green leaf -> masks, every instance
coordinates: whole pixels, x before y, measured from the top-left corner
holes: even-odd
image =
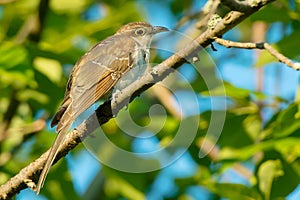
[[[47,77],[53,82],[55,83],[59,83],[61,81],[62,73],[62,68],[61,64],[57,61],[56,60],[39,57],[38,57],[36,58],[35,58],[33,63],[36,69]]]
[[[259,114],[259,113],[255,114],[252,114],[247,116],[243,122],[243,127],[244,125],[245,130],[252,139],[254,142],[257,139],[261,131],[261,126],[262,120]]]
[[[178,15],[179,13],[180,15],[183,10],[183,8],[188,10],[192,3],[192,1],[190,0],[183,1],[179,0],[173,0],[172,2],[171,0],[171,3],[170,7],[173,13]]]
[[[257,12],[250,17],[251,21],[264,21],[269,23],[278,22],[286,22],[286,23],[290,22],[292,18],[291,15],[293,15],[294,12],[291,10],[278,3],[279,4],[272,4],[268,5],[264,8],[262,12]],[[279,13],[281,14],[278,14]]]
[[[141,200],[146,199],[145,195],[142,192],[135,188],[129,183],[125,180],[117,177],[111,177],[106,181],[105,186],[106,193],[110,196],[115,196],[118,194],[119,194],[123,197],[130,199],[137,199]]]
[[[258,170],[259,186],[260,191],[262,191],[264,195],[265,198],[263,199],[268,200],[270,199],[270,197],[272,185],[274,179],[280,176],[283,176],[284,174],[280,160],[269,160],[263,163],[262,163]]]
[[[54,11],[62,13],[73,13],[73,14],[77,13],[81,13],[87,6],[91,0],[87,1],[77,0],[66,0],[62,1],[58,0],[52,0],[51,3],[51,7]]]
[[[5,43],[0,43],[0,67],[3,68],[7,68],[5,69],[11,68],[23,63],[27,62],[27,53],[26,49],[21,46],[18,46],[12,43],[8,42],[3,42]]]
[[[300,129],[299,117],[299,102],[297,102],[290,104],[287,108],[279,112],[276,118],[274,119],[270,119],[272,120],[266,127],[262,134],[264,136],[262,137],[272,136],[277,138],[280,137],[285,137],[294,133]]]
[[[278,160],[280,159],[283,172],[285,173],[282,175],[279,174],[282,172],[279,172],[278,176],[273,180],[270,199],[283,199],[285,198],[294,191],[299,185],[300,178],[299,167],[299,161],[290,162],[286,162],[285,157],[283,157],[275,151],[265,152],[265,158],[269,160]],[[281,169],[277,169],[280,171]]]
[[[231,200],[261,200],[262,198],[258,192],[253,188],[250,188],[246,186],[241,184],[223,183],[218,183],[214,184],[210,184],[206,186],[208,186],[208,189],[221,196],[227,198]]]
[[[298,143],[300,143],[300,138],[292,137],[294,138],[289,137],[291,138],[287,138],[275,140],[270,140],[246,146],[242,148],[232,148],[230,147],[222,148],[219,155],[219,160],[223,160],[234,159],[241,161],[242,160],[246,160],[252,157],[256,153],[260,151],[268,151],[273,149],[282,148],[282,146],[286,145],[290,145],[289,148],[293,147],[294,146]],[[289,146],[285,146],[286,149]]]
[[[253,141],[247,131],[243,124],[247,117],[247,115],[237,115],[233,113],[229,112],[227,112],[224,126],[222,130],[222,133],[219,138],[218,143],[220,146],[225,147],[241,148],[241,147],[249,145],[253,143]],[[213,123],[217,123],[219,122],[215,122]],[[201,117],[202,119],[202,114]]]
[[[278,141],[274,144],[274,148],[283,155],[285,159],[288,163],[292,163],[297,160],[300,156],[300,141],[298,137],[287,137],[289,138],[285,138]],[[300,176],[300,171],[299,174]]]
[[[299,51],[295,51],[295,49],[298,49],[300,45],[299,34],[300,36],[300,30],[294,30],[291,35],[286,36],[277,43],[277,45],[279,52],[291,59],[295,58],[300,55]]]
[[[257,67],[262,67],[266,65],[267,64],[274,62],[278,62],[278,60],[267,51],[265,50],[261,50],[258,57],[256,62],[255,65]],[[276,49],[273,44],[272,46]]]
[[[29,101],[27,100],[32,99],[42,104],[46,104],[50,101],[49,100],[48,96],[38,91],[30,89],[25,89],[20,91],[19,91],[18,95],[18,99],[21,101]]]
[[[230,97],[235,100],[239,102],[244,102],[249,100],[250,96],[251,95],[255,95],[256,98],[260,100],[265,99],[267,96],[264,94],[260,92],[253,91],[251,90],[238,87],[235,86],[228,82],[224,81],[223,84],[209,91],[205,91],[200,94],[206,95],[219,96],[225,96],[223,95]]]
[[[21,89],[26,87],[27,86],[32,87],[30,88],[35,88],[37,87],[37,83],[34,79],[33,77],[34,77],[33,71],[29,69],[26,69],[26,66],[21,66],[25,68],[22,70],[13,70],[8,71],[0,69],[0,83],[1,83],[0,87],[4,87],[11,86],[11,85],[16,89]]]

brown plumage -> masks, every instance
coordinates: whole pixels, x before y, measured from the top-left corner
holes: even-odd
[[[147,63],[149,59],[149,48],[152,36],[157,33],[168,30],[166,28],[157,26],[156,27],[144,22],[134,22],[121,27],[114,35],[107,38],[97,44],[81,57],[75,65],[69,78],[66,88],[64,99],[56,114],[54,116],[51,123],[51,127],[57,125],[56,130],[58,134],[52,146],[38,183],[36,188],[36,192],[39,193],[48,172],[58,152],[60,145],[64,140],[74,120],[83,112],[103,96],[109,92],[118,82],[121,77],[132,68],[140,64],[142,58],[142,63]],[[148,56],[144,56],[146,53]],[[143,55],[142,57],[138,55]]]

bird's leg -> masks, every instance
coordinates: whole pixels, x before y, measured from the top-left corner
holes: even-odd
[[[118,97],[121,93],[122,95],[122,91],[118,89],[115,89],[115,90],[112,95],[112,101],[111,99],[112,103],[117,104],[118,102]]]
[[[121,90],[117,89],[116,90],[112,95],[112,100],[111,100],[114,105],[117,105],[119,103],[118,100],[119,94],[120,96],[123,92]],[[129,102],[126,102],[124,106],[127,111],[129,103]]]

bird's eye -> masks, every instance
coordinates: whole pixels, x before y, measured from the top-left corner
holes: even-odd
[[[141,36],[145,34],[145,30],[141,28],[140,28],[136,30],[135,33],[136,35],[140,35]]]

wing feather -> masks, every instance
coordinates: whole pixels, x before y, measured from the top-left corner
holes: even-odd
[[[116,79],[110,80],[113,74],[115,79],[128,71],[133,65],[132,52],[129,52],[127,48],[135,50],[135,42],[122,37],[126,36],[114,35],[97,44],[80,59],[76,64],[70,76],[67,86],[64,100],[58,111],[54,116],[50,126],[58,125],[56,131],[60,130],[64,123],[62,119],[65,112],[74,113],[74,116],[69,120],[73,120],[105,94],[115,85],[117,81]]]

